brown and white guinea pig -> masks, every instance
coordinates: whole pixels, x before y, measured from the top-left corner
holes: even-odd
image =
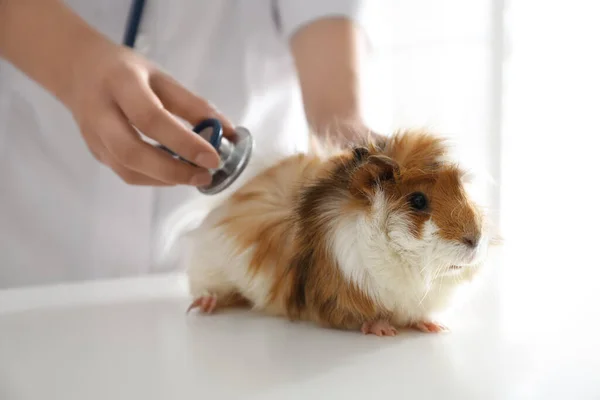
[[[320,155],[301,154],[289,157],[257,175],[211,213],[193,233],[187,268],[193,303],[189,306],[207,314],[219,308],[245,304],[268,314],[299,320],[312,321],[322,326],[383,335],[395,335],[398,328],[412,328],[427,332],[437,332],[447,329],[431,317],[449,306],[457,289],[478,274],[486,256],[490,238],[484,214],[465,189],[465,172],[450,161],[445,140],[425,131],[406,131],[353,148]]]

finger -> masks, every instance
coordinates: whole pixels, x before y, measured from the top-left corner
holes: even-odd
[[[110,168],[125,182],[132,185],[163,186],[172,186],[172,184],[157,180],[120,165],[111,153],[106,148],[99,137],[86,131],[87,132],[82,132],[87,145],[94,158],[102,164]]]
[[[82,129],[81,132],[83,138],[89,151],[96,160],[97,161],[105,165],[105,162],[103,154],[106,149],[100,139],[96,135],[90,134],[87,129]]]
[[[171,184],[189,184],[195,186],[205,185],[211,181],[210,173],[206,169],[195,167],[175,159],[170,154],[143,141],[138,134],[128,122],[123,114],[115,106],[111,113],[104,117],[99,125],[101,139],[104,145],[119,165],[126,168],[160,181]]]
[[[216,168],[219,164],[219,158],[215,149],[205,140],[190,129],[189,129],[172,114],[165,109],[159,99],[142,76],[134,75],[129,84],[115,88],[115,96],[117,102],[129,121],[147,136],[155,140],[184,158],[199,166],[209,168]]]
[[[174,184],[161,181],[142,174],[136,171],[127,168],[121,165],[111,156],[107,156],[107,165],[126,183],[132,185],[157,186],[165,187],[168,186],[174,186]]]
[[[203,120],[207,118],[214,118],[219,120],[223,126],[224,136],[231,138],[234,133],[235,129],[230,120],[217,110],[214,106],[204,99],[196,95],[184,87],[169,75],[159,71],[155,71],[150,78],[150,85],[167,110],[187,121],[194,126],[198,124]]]

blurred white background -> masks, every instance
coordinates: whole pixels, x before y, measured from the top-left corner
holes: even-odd
[[[596,0],[368,0],[380,4],[373,17],[377,28],[372,62],[368,68],[365,104],[372,127],[382,131],[423,124],[456,138],[468,156],[486,168],[498,184],[488,193],[505,241],[494,268],[495,278],[450,324],[454,333],[442,336],[418,335],[379,341],[250,316],[186,319],[180,313],[188,303],[184,282],[151,278],[1,294],[0,301],[8,315],[0,321],[0,331],[12,333],[13,340],[0,341],[0,361],[9,360],[6,370],[4,382],[0,386],[0,399],[6,387],[28,393],[58,390],[80,397],[114,398],[114,394],[130,393],[129,398],[185,397],[192,393],[229,394],[238,398],[369,398],[375,389],[389,397],[443,399],[600,399],[600,350],[597,337],[600,296],[599,227],[600,222],[597,153],[600,130],[600,2]]]
[[[575,0],[571,1],[512,1],[506,9],[506,35],[508,39],[504,72],[503,109],[501,139],[501,221],[507,241],[504,282],[504,311],[513,324],[507,324],[514,337],[523,336],[520,325],[536,325],[562,334],[540,335],[538,342],[554,340],[559,353],[575,352],[587,336],[598,328],[600,265],[597,255],[600,217],[597,165],[600,133],[600,26],[597,21],[600,5],[597,1]],[[598,351],[587,348],[587,356],[572,364],[562,365],[562,369],[581,368],[591,363],[600,369],[600,361],[592,355]],[[547,355],[538,361],[550,363]]]
[[[421,126],[433,129],[453,138],[469,158],[469,163],[474,163],[497,179],[499,175],[499,94],[502,35],[501,22],[501,3],[494,0],[459,0],[450,2],[439,0],[401,1],[380,0],[377,7],[369,7],[371,21],[369,25],[375,46],[366,67],[365,108],[370,125],[375,129],[385,132],[399,128]],[[495,188],[489,193],[492,211],[497,211],[498,192]]]
[[[377,32],[382,47],[375,49],[369,68],[366,105],[370,122],[375,128],[384,130],[413,125],[427,125],[455,138],[470,157],[487,169],[498,184],[489,191],[490,208],[505,238],[500,272],[496,281],[504,287],[497,292],[502,311],[509,322],[504,327],[523,337],[523,325],[537,325],[544,330],[549,324],[568,326],[598,326],[590,317],[591,312],[597,315],[597,297],[600,268],[597,253],[600,219],[597,165],[600,136],[600,29],[600,2],[589,0],[456,0],[422,0],[418,1],[382,1],[376,18],[389,17]]]

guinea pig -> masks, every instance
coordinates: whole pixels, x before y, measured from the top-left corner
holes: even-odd
[[[490,234],[483,210],[468,193],[465,186],[467,175],[450,156],[445,139],[422,130],[408,130],[346,149],[328,151],[323,154],[298,154],[286,158],[254,177],[211,212],[191,235],[187,272],[192,301],[189,310],[196,309],[203,313],[211,313],[221,308],[245,305],[270,315],[316,323],[320,326],[386,336],[395,335],[400,328],[416,329],[424,332],[440,332],[448,329],[432,317],[450,306],[457,290],[480,272],[486,258],[490,241]]]

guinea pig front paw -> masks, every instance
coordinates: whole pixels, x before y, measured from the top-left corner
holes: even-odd
[[[199,309],[202,313],[209,314],[213,313],[217,305],[217,296],[212,294],[208,294],[210,295],[201,296],[194,300],[190,305],[187,310],[188,314],[192,309]]]
[[[430,321],[421,321],[412,325],[413,328],[426,333],[437,333],[446,332],[450,330],[445,326],[436,322]]]
[[[391,325],[389,321],[383,320],[364,322],[360,330],[366,335],[370,334],[374,334],[378,336],[394,336],[397,334],[397,330]]]

